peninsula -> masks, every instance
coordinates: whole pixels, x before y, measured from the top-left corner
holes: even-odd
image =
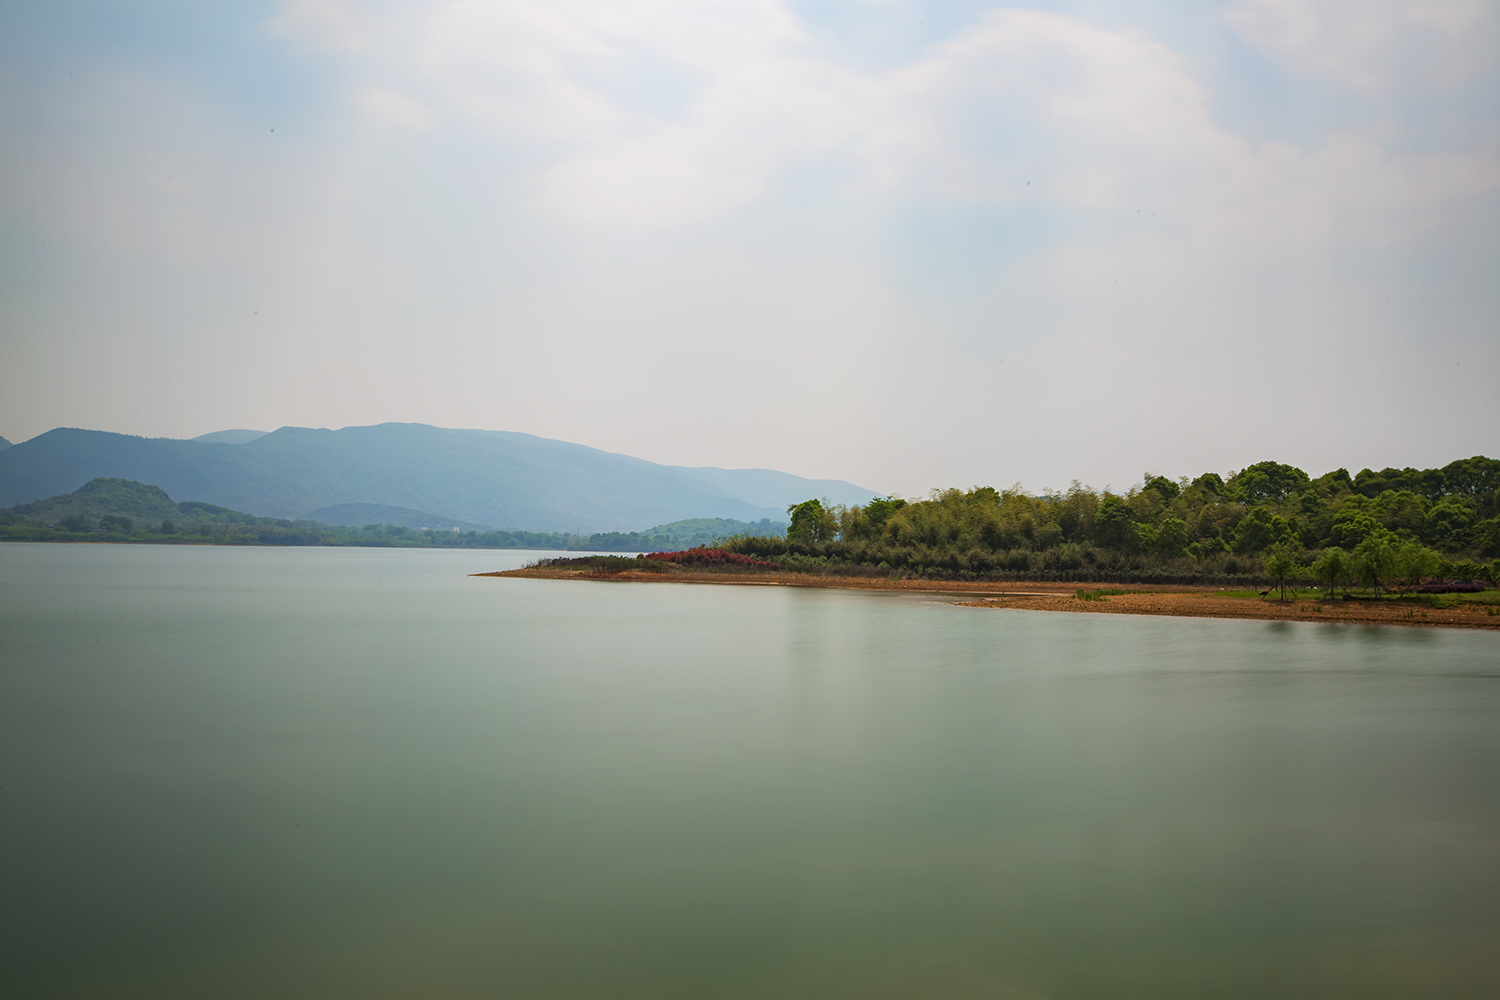
[[[1017,488],[933,491],[925,500],[878,497],[862,505],[844,506],[809,500],[789,508],[790,526],[784,537],[737,535],[711,546],[631,557],[599,556],[542,560],[526,568],[487,575],[554,579],[683,582],[911,590],[973,595],[970,606],[1038,610],[1500,627],[1500,460],[1477,456],[1434,469],[1337,470],[1315,478],[1292,466],[1267,461],[1224,476],[1213,473],[1173,480],[1150,474],[1126,492],[1096,491],[1075,482],[1069,490],[1030,495]]]

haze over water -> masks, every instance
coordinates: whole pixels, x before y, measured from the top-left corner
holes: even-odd
[[[932,595],[468,578],[534,554],[421,550],[15,545],[0,546],[0,960],[7,997],[1356,997],[1500,994],[1500,648],[1490,633],[955,609]]]

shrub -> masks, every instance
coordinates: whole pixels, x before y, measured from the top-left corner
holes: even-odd
[[[722,566],[727,565],[763,568],[780,568],[778,563],[765,560],[717,547],[716,549],[693,549],[670,552],[655,552],[645,555],[643,559],[697,566],[714,565]]]

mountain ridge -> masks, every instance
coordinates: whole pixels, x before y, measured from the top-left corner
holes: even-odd
[[[157,484],[168,492],[264,517],[302,519],[314,510],[346,504],[375,504],[428,513],[437,517],[509,530],[576,531],[627,531],[701,516],[747,521],[785,517],[786,505],[823,495],[837,503],[863,503],[876,493],[839,480],[810,480],[771,470],[732,470],[667,466],[578,444],[518,432],[439,428],[424,424],[388,423],[339,430],[285,427],[242,443],[151,438],[77,428],[57,428],[0,452],[0,508],[66,493],[99,476]]]

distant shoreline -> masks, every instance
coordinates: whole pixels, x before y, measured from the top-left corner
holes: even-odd
[[[1112,588],[1107,584],[1054,583],[1025,581],[950,581],[830,576],[796,573],[718,573],[697,571],[592,573],[586,570],[542,567],[471,574],[476,577],[504,577],[530,579],[800,587],[972,595],[974,600],[958,602],[956,606],[987,609],[1142,615],[1175,617],[1345,623],[1500,630],[1500,615],[1491,614],[1485,605],[1461,604],[1448,608],[1433,608],[1414,603],[1379,603],[1353,599],[1278,599],[1238,596],[1208,587]],[[1090,600],[1076,596],[1081,590],[1099,595]]]

